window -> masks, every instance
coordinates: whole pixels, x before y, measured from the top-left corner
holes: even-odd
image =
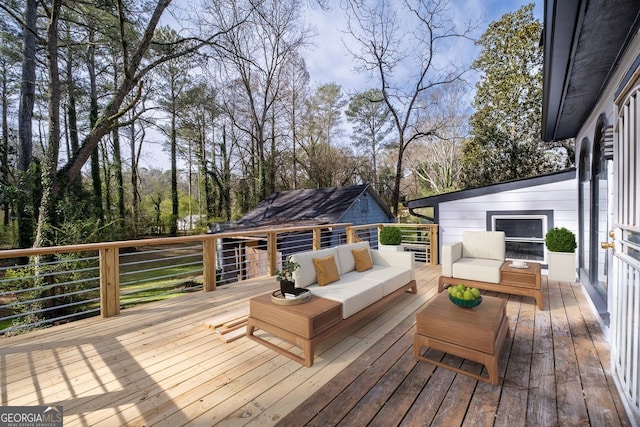
[[[487,212],[490,229],[494,231],[504,231],[506,244],[506,258],[528,261],[534,261],[542,263],[546,263],[544,246],[544,238],[546,233],[549,228],[550,218],[553,215],[551,211],[540,212],[538,211],[529,213],[525,212]]]

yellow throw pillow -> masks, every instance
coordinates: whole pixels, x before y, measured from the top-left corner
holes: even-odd
[[[312,258],[312,259],[316,273],[318,285],[323,286],[333,282],[338,281],[340,277],[338,271],[334,256],[330,255],[325,257],[319,258]]]
[[[353,249],[352,252],[355,263],[355,267],[358,272],[362,272],[371,269],[373,266],[371,257],[369,251],[367,247],[357,249]]]

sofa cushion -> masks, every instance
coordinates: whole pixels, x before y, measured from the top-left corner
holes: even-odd
[[[317,278],[317,282],[319,286],[322,286],[338,281],[340,278],[334,255],[333,254],[324,257],[316,258],[312,258],[312,260]]]
[[[339,271],[341,275],[351,271],[355,270],[355,261],[353,255],[352,250],[356,249],[365,248],[369,248],[369,243],[365,241],[366,242],[361,242],[343,245],[335,247],[337,254]]]
[[[372,269],[362,273],[359,275],[364,279],[379,282],[383,288],[383,297],[395,291],[412,280],[412,275],[410,270],[404,268],[374,265]]]
[[[345,319],[360,311],[383,298],[384,294],[383,285],[380,281],[367,280],[362,278],[362,273],[352,271],[341,276],[340,281],[324,286],[313,285],[308,287],[314,295],[343,303],[343,318]]]
[[[312,259],[337,254],[336,248],[327,248],[314,251],[302,252],[291,255],[291,260],[299,264],[299,268],[292,275],[296,287],[307,287],[317,282],[317,278]],[[340,272],[339,259],[336,259],[336,264],[339,270]]]
[[[372,268],[373,268],[371,257],[369,252],[369,248],[361,248],[352,250],[353,258],[355,262],[355,268],[357,272],[363,272]]]
[[[452,265],[453,277],[455,278],[495,283],[500,283],[500,269],[504,261],[499,260],[476,258],[461,258]]]
[[[462,258],[477,258],[499,260],[504,261],[505,257],[505,233],[501,231],[494,232],[490,231],[463,231],[463,240]],[[454,277],[458,277],[454,272]]]

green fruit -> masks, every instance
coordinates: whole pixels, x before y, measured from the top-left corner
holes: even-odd
[[[471,291],[468,290],[464,292],[463,296],[465,300],[473,300],[475,299]]]
[[[463,299],[463,292],[462,292],[459,290],[457,290],[455,294],[455,297],[459,299]]]
[[[480,297],[480,292],[477,288],[473,288],[472,287],[471,292],[476,300],[477,299]]]

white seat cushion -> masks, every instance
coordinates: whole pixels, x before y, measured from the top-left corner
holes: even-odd
[[[383,295],[386,296],[391,293],[410,282],[412,279],[412,271],[404,268],[374,265],[372,269],[359,273],[363,279],[374,281],[381,283],[383,287]]]
[[[455,278],[495,283],[500,283],[500,269],[504,261],[500,260],[476,258],[461,258],[453,264],[453,277]]]
[[[367,307],[384,297],[384,288],[383,283],[362,278],[360,273],[354,271],[342,275],[340,281],[321,287],[317,285],[308,286],[308,288],[314,295],[342,303],[343,320]]]

